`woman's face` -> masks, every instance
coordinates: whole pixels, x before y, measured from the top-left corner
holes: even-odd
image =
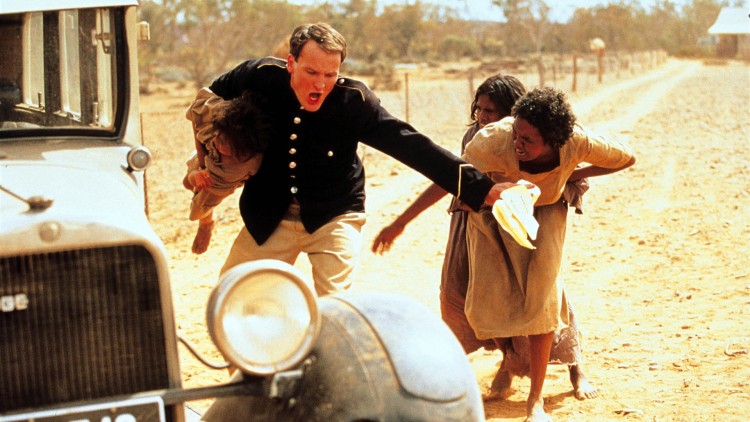
[[[502,116],[487,94],[481,94],[477,99],[475,117],[481,128],[488,124],[499,120],[506,116]]]
[[[551,147],[545,143],[537,128],[526,121],[522,118],[516,118],[512,127],[512,132],[516,158],[520,161],[532,162],[530,161],[545,162],[554,157],[554,153]]]

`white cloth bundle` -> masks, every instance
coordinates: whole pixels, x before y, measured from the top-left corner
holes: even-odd
[[[540,195],[540,189],[536,186],[530,189],[526,185],[532,184],[524,180],[518,180],[517,185],[502,192],[499,199],[494,204],[492,210],[494,216],[501,227],[513,237],[516,242],[525,247],[531,249],[536,249],[528,239],[535,240],[537,235],[539,225],[533,214],[535,202]]]

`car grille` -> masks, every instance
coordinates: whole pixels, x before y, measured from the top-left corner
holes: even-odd
[[[78,400],[83,400],[169,387],[164,335],[157,270],[150,252],[141,246],[119,246],[113,247],[0,258],[0,296],[24,294],[28,297],[28,309],[0,312],[0,412]]]

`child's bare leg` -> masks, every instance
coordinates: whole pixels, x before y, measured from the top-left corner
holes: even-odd
[[[588,380],[579,364],[569,366],[569,371],[571,384],[573,385],[575,397],[580,400],[591,399],[598,397],[599,393],[597,388],[592,385]]]
[[[507,399],[513,393],[512,382],[515,375],[507,369],[501,366],[492,381],[489,394],[487,395],[486,400],[493,400],[497,399],[502,400]]]
[[[184,187],[188,190],[192,191],[194,190],[194,186],[192,184],[189,179],[189,175],[186,175],[183,179],[183,181],[182,182]]]
[[[196,254],[201,254],[206,251],[210,242],[214,226],[214,223],[211,212],[208,215],[200,219],[198,229],[192,247],[192,252]]]
[[[507,399],[513,392],[512,383],[514,378],[527,376],[529,371],[528,362],[522,363],[520,356],[515,351],[512,338],[494,338],[493,340],[497,346],[503,353],[503,358],[502,363],[492,382],[489,395],[485,399]]]
[[[554,332],[543,334],[529,336],[530,348],[530,372],[529,374],[531,381],[529,396],[527,400],[527,415],[526,422],[546,422],[552,420],[545,412],[543,407],[544,403],[542,393],[551,347],[554,336]]]

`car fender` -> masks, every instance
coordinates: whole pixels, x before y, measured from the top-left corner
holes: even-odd
[[[373,421],[430,421],[484,421],[484,412],[479,388],[472,369],[457,339],[437,315],[421,303],[403,295],[371,292],[346,292],[319,298],[322,322],[320,335],[316,345],[303,366],[304,373],[296,393],[291,398],[279,399],[252,397],[237,397],[217,400],[204,416],[205,420],[223,420],[350,421],[354,420]]]

